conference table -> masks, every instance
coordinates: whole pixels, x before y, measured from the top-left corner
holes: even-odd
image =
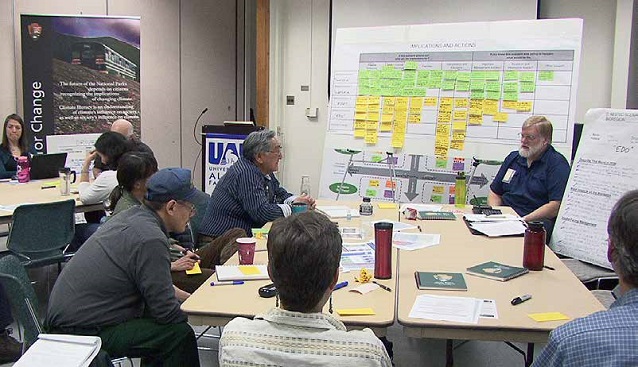
[[[351,284],[346,288],[334,292],[334,309],[372,307],[376,314],[371,316],[336,316],[349,328],[371,327],[379,336],[385,335],[386,328],[396,321],[403,326],[405,335],[410,337],[448,339],[448,365],[452,364],[452,340],[484,340],[528,343],[525,365],[530,365],[533,358],[533,343],[544,343],[553,329],[569,321],[605,309],[591,293],[562,263],[547,246],[545,253],[545,264],[555,270],[531,271],[527,274],[504,282],[464,274],[468,291],[418,290],[415,281],[415,271],[465,273],[466,268],[488,261],[493,261],[514,266],[522,266],[523,237],[506,237],[490,238],[480,235],[471,235],[462,218],[463,212],[471,213],[471,207],[460,209],[445,205],[443,210],[455,211],[457,220],[427,220],[409,221],[400,217],[397,209],[380,209],[375,203],[373,220],[383,219],[418,224],[424,233],[441,234],[440,244],[412,251],[393,249],[393,279],[380,281],[391,288],[391,293],[378,289],[364,296],[347,290],[352,287],[353,273],[341,273],[339,281],[348,280]],[[251,318],[275,306],[275,300],[258,297],[257,289],[271,281],[251,281],[239,286],[210,287],[209,282],[218,280],[214,275],[182,304],[182,310],[189,316],[189,322],[195,325],[223,326],[236,316]],[[424,294],[496,300],[498,318],[480,318],[477,324],[411,318],[409,315],[417,296]],[[569,317],[569,320],[536,322],[528,314],[559,312]],[[265,240],[259,240],[255,263],[266,263]],[[515,306],[511,305],[512,298],[531,293],[532,299]],[[344,203],[354,208],[358,203]],[[500,208],[505,212],[512,212],[510,208]],[[343,219],[338,219],[339,225],[345,225]],[[359,217],[351,221],[356,226]]]
[[[27,204],[44,203],[67,200],[72,198],[76,200],[76,205],[75,209],[76,213],[105,209],[102,203],[86,205],[81,202],[78,195],[73,193],[68,196],[62,196],[58,187],[59,179],[54,177],[53,179],[33,180],[26,183],[18,183],[14,181],[6,181],[0,182],[0,224],[6,224],[11,222],[14,207],[21,204]]]

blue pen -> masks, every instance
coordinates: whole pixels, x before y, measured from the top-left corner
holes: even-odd
[[[343,281],[343,282],[336,284],[335,288],[333,290],[335,291],[345,287],[348,285],[348,281]]]
[[[213,286],[232,285],[239,285],[244,284],[244,281],[220,281],[216,282],[211,282],[210,285]]]

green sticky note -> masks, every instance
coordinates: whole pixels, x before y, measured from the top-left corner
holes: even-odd
[[[457,79],[456,84],[456,91],[469,91],[470,87],[470,82],[468,81],[464,81]]]
[[[535,81],[535,72],[521,72],[519,76],[519,80],[522,81],[526,81],[531,82]]]
[[[416,70],[405,70],[403,73],[403,80],[409,80],[413,82],[415,81],[417,77],[417,74]]]
[[[509,82],[511,83],[504,83],[503,86],[503,92],[517,92],[519,89],[519,83],[513,82]]]
[[[431,202],[436,203],[442,203],[442,196],[440,195],[432,195],[431,198]]]
[[[455,88],[455,80],[453,80],[443,79],[441,83],[441,89],[444,90],[454,90]]]
[[[520,84],[520,92],[524,93],[527,92],[527,93],[534,92],[535,90],[535,83],[533,82],[529,82],[521,81]]]
[[[487,81],[485,84],[485,90],[495,92],[500,92],[501,88],[501,86],[500,82],[496,81]]]
[[[517,71],[505,71],[504,79],[507,81],[517,81],[519,78],[519,72]]]
[[[358,93],[360,95],[369,95],[371,89],[369,87],[365,86],[359,86]]]
[[[485,74],[485,79],[488,80],[492,80],[492,81],[496,80],[496,81],[500,80],[500,72],[498,71],[486,71]]]
[[[418,65],[417,62],[413,61],[406,61],[403,68],[405,69],[403,70],[416,70]]]
[[[381,77],[381,71],[379,70],[370,70],[368,75],[370,79],[380,79]]]
[[[541,81],[553,81],[554,79],[554,71],[539,71],[539,74],[538,79]]]
[[[475,91],[484,91],[485,89],[485,82],[484,80],[476,79],[472,79],[470,83],[470,90]]]
[[[471,91],[470,96],[471,99],[484,99],[485,97],[485,92],[482,90],[473,90],[475,91]]]
[[[378,155],[372,155],[371,158],[371,162],[376,163],[378,163],[384,160],[385,158],[386,157],[376,154]]]
[[[412,86],[408,86],[410,87],[403,87],[402,90],[402,96],[413,96],[415,93],[414,89],[416,89]]]
[[[365,78],[370,78],[371,70],[364,69],[360,69],[362,70],[359,70],[359,75],[358,75],[360,79]]]
[[[428,88],[436,89],[441,87],[442,81],[440,78],[436,79],[432,79],[432,77],[429,81]]]
[[[367,189],[366,190],[366,196],[369,197],[376,197],[377,195],[377,191],[374,189],[369,188]]]
[[[471,74],[471,79],[480,79],[485,80],[485,71],[472,71]]]
[[[469,82],[471,78],[470,77],[470,72],[463,71],[459,71],[458,73],[457,71],[457,81],[467,81]]]
[[[443,73],[443,71],[441,70],[431,70],[430,73],[430,79],[442,79]]]
[[[486,91],[485,96],[486,99],[495,100],[499,100],[500,98],[500,91]]]
[[[444,71],[443,78],[444,80],[448,80],[453,79],[451,80],[456,80],[458,71],[454,71],[448,70],[449,71]]]
[[[428,89],[419,87],[414,87],[414,96],[418,96],[425,97]]]
[[[504,92],[503,95],[503,100],[510,101],[518,101],[518,92],[516,91],[512,92]]]

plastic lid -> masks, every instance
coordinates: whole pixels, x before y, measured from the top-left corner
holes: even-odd
[[[537,231],[544,230],[544,227],[543,222],[539,221],[531,221],[533,222],[529,222],[528,225],[529,229],[532,230]]]
[[[363,202],[369,202],[372,200],[368,197],[364,197],[363,200]]]

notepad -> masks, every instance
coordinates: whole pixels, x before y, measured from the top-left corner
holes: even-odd
[[[219,281],[248,280],[252,280],[269,279],[266,265],[216,265],[216,271],[217,277]]]
[[[98,353],[101,347],[101,339],[96,336],[87,336],[56,334],[39,334],[37,340],[14,365],[18,367],[60,366],[79,367],[83,367],[88,366]]]
[[[378,207],[381,209],[397,209],[398,207],[396,203],[378,203]]]
[[[563,320],[567,320],[571,319],[567,316],[559,312],[547,312],[545,313],[538,313],[528,314],[529,317],[538,322],[558,321]]]

